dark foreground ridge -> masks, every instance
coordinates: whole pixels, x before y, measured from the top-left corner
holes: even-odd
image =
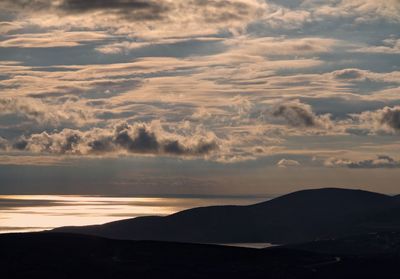
[[[311,241],[318,239],[328,239],[344,237],[350,235],[372,233],[384,231],[400,231],[400,198],[366,191],[332,188],[305,190],[282,196],[266,202],[248,206],[217,206],[197,208],[187,210],[163,217],[153,216],[122,220],[101,225],[78,227],[64,227],[55,229],[54,232],[63,232],[85,234],[117,239],[170,241],[181,242],[210,243],[265,242],[274,243],[297,243]]]
[[[309,279],[318,278],[325,279],[336,278],[400,278],[400,270],[398,266],[400,259],[400,233],[384,233],[363,235],[337,240],[317,241],[296,245],[259,249],[238,248],[216,245],[145,241],[115,240],[92,236],[61,233],[28,233],[24,234],[0,234],[0,254],[1,276],[8,279],[19,278],[29,279],[80,278],[187,278],[305,278]]]

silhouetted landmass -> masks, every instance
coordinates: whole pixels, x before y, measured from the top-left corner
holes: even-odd
[[[366,191],[331,188],[308,190],[296,192],[276,198],[272,200],[249,206],[216,206],[197,208],[187,210],[163,217],[153,216],[122,220],[101,225],[78,227],[64,227],[53,230],[59,232],[68,232],[93,235],[118,239],[171,241],[184,242],[211,243],[265,242],[276,243],[291,243],[311,241],[321,239],[330,239],[342,237],[349,235],[386,231],[400,230],[400,198]]]
[[[309,279],[318,278],[325,279],[336,278],[400,278],[400,270],[398,266],[400,259],[400,233],[382,233],[362,235],[335,240],[316,241],[308,243],[263,249],[253,249],[201,244],[192,244],[150,241],[115,240],[92,236],[61,233],[28,233],[24,234],[0,234],[0,253],[1,277],[9,279],[18,278],[40,279],[55,278],[186,278],[305,278]]]
[[[330,188],[295,192],[266,202],[248,206],[216,206],[191,209],[164,217],[144,217],[119,221],[96,226],[58,228],[50,232],[0,235],[0,261],[2,278],[203,278],[324,278],[400,278],[400,220],[400,198],[365,191]],[[183,243],[181,242],[225,243],[244,242],[267,242],[286,243],[286,245],[263,249],[254,249],[205,244]]]

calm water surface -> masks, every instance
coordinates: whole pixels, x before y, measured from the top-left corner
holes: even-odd
[[[194,207],[214,205],[246,205],[268,200],[268,197],[167,197],[115,197],[93,196],[74,196],[52,195],[0,195],[0,233],[13,232],[38,231],[62,226],[79,225],[100,224],[116,220],[149,215],[167,215],[175,212]]]

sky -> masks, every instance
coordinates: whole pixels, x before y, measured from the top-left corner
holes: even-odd
[[[400,0],[148,0],[0,0],[0,194],[42,194],[155,195],[248,195],[279,194],[306,188],[335,187],[359,188],[386,193],[399,193],[400,165]]]

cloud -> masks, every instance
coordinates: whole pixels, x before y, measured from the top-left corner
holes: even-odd
[[[156,39],[136,41],[125,41],[108,44],[97,47],[96,50],[97,51],[104,54],[128,54],[130,51],[147,47],[152,46],[172,45],[179,43],[185,43],[208,42],[215,42],[222,41],[222,38],[208,37],[198,37],[194,38],[191,37],[187,38],[170,38]]]
[[[397,106],[393,108],[386,107],[383,109],[377,112],[379,116],[380,113],[380,122],[396,131],[400,131],[400,107],[398,106]]]
[[[354,79],[358,80],[360,79],[364,79],[366,75],[365,74],[366,71],[363,71],[359,69],[342,69],[344,70],[340,70],[332,72],[333,77],[336,79],[352,80]]]
[[[42,48],[65,47],[71,47],[83,44],[81,43],[98,41],[106,39],[110,36],[102,32],[77,31],[69,32],[64,32],[56,31],[49,33],[41,33],[10,35],[6,36],[6,40],[0,41],[0,47],[5,47],[12,48],[10,47],[23,48]]]
[[[263,15],[267,4],[257,0],[138,0],[98,0],[94,1],[64,0],[57,1],[45,0],[40,0],[28,2],[21,0],[14,1],[5,0],[0,3],[0,8],[29,16],[31,23],[44,27],[70,26],[82,28],[99,29],[103,28],[116,30],[120,33],[129,34],[143,34],[148,37],[165,37],[173,33],[177,37],[187,34],[201,33],[206,34],[216,33],[220,28],[227,29],[242,29],[250,22],[255,20]]]
[[[0,136],[0,150],[3,151],[8,150],[9,148],[9,142],[7,140]]]
[[[94,12],[98,11],[108,13],[112,12],[117,13],[134,21],[153,20],[158,20],[163,18],[168,11],[170,7],[167,2],[158,1],[146,0],[148,1],[140,0],[100,0],[92,1],[70,0],[64,0],[57,8],[63,12],[75,14],[80,13]]]
[[[33,134],[28,137],[23,137],[13,145],[16,150],[24,150],[32,152],[42,153],[79,155],[102,154],[157,154],[189,156],[204,156],[219,149],[219,139],[212,133],[200,133],[187,136],[183,136],[167,132],[158,124],[154,122],[149,124],[141,123],[136,123],[132,125],[125,123],[118,124],[108,129],[94,128],[88,131],[84,131],[69,129],[64,129],[60,132],[56,133],[51,133],[43,132],[39,134]]]
[[[127,10],[131,10],[129,9],[136,10],[147,9],[152,7],[157,6],[156,1],[130,0],[129,1],[125,0],[101,0],[91,1],[69,0],[63,0],[59,6],[59,8],[65,10],[69,10],[79,12],[83,12],[93,10],[112,10],[116,9]]]
[[[378,113],[375,109],[398,105],[400,75],[393,55],[368,55],[352,52],[356,47],[382,47],[379,51],[390,52],[397,50],[398,36],[390,36],[396,29],[397,5],[392,1],[349,0],[327,1],[295,1],[229,0],[96,0],[90,1],[66,0],[0,1],[0,10],[7,14],[6,21],[0,24],[2,50],[9,60],[19,60],[20,64],[0,64],[0,131],[3,137],[11,141],[8,148],[39,153],[88,155],[143,154],[207,157],[216,155],[229,161],[254,160],[282,150],[294,152],[324,152],[336,146],[343,136],[345,148],[364,149],[352,142],[346,130],[366,134],[361,138],[370,140],[374,148],[383,140],[380,136],[369,137],[372,130],[398,131],[395,112]],[[182,122],[201,127],[212,134],[180,128]],[[156,119],[162,121],[163,129],[150,124]],[[368,110],[372,111],[367,113],[349,118],[350,113],[361,113]],[[117,120],[126,123],[117,129]],[[11,139],[25,135],[15,142]],[[11,101],[3,103],[8,96]],[[366,43],[377,42],[377,46]]]
[[[282,102],[275,105],[271,108],[270,114],[274,117],[282,119],[289,125],[293,127],[297,127],[314,128],[329,128],[332,124],[330,119],[330,115],[326,114],[325,115],[317,116],[312,110],[311,106],[307,104],[302,103],[298,101],[290,101],[288,102]]]
[[[11,116],[18,119],[20,124],[24,121],[33,122],[41,126],[49,126],[54,127],[66,124],[71,124],[77,126],[82,126],[93,120],[91,112],[73,102],[66,101],[62,104],[47,104],[37,99],[21,97],[17,98],[0,98],[0,119],[3,117],[9,117]]]
[[[281,159],[277,164],[277,166],[281,168],[294,167],[300,166],[300,163],[299,162],[295,160],[285,159]]]
[[[400,161],[398,161],[388,156],[384,155],[379,155],[381,156],[377,156],[377,158],[357,161],[353,161],[348,159],[329,158],[324,162],[324,165],[330,167],[336,167],[359,168],[399,168],[400,166]]]
[[[77,14],[91,12],[99,12],[116,13],[124,15],[130,15],[132,16],[131,20],[146,20],[159,19],[164,12],[168,10],[168,6],[164,5],[162,1],[154,1],[150,0],[146,1],[138,0],[94,0],[96,1],[64,0],[57,1],[49,0],[35,0],[31,1],[19,0],[13,1],[9,0],[5,0],[1,2],[4,9],[28,11],[35,12],[58,12],[70,14]]]
[[[314,37],[297,38],[275,37],[267,37],[255,38],[247,36],[236,36],[235,38],[229,39],[224,42],[228,46],[247,55],[263,55],[267,56],[282,55],[300,55],[303,57],[310,54],[326,53],[331,51],[334,46],[340,43],[340,40]]]
[[[17,30],[21,28],[22,26],[20,24],[12,22],[8,22],[4,21],[5,22],[0,22],[0,35],[3,35],[9,33],[11,31]]]
[[[356,120],[367,126],[367,128],[377,131],[400,132],[400,106],[388,107],[387,106],[383,108],[375,111],[366,111],[359,114],[352,114],[351,116]]]
[[[383,45],[369,46],[362,47],[354,50],[354,52],[367,53],[373,53],[394,54],[400,54],[400,39],[399,39],[395,37],[390,37],[390,38],[383,40]]]
[[[396,83],[400,83],[400,71],[396,71],[390,72],[380,73],[354,68],[345,69],[334,71],[331,74],[334,79],[348,81],[372,81],[379,82]]]
[[[264,17],[263,16],[263,21],[266,25],[271,27],[275,29],[294,29],[302,27],[305,23],[314,21],[313,15],[311,10],[297,9],[290,9],[283,7],[280,5],[271,5],[271,3],[268,7],[268,11]]]
[[[338,25],[345,19],[346,24],[349,19],[357,23],[379,21],[400,22],[400,6],[398,0],[386,0],[382,1],[368,0],[314,1],[303,1],[301,5],[296,5],[288,9],[285,2],[277,1],[243,0],[100,0],[93,1],[65,0],[54,1],[50,0],[34,0],[30,1],[20,0],[1,0],[0,5],[1,10],[9,11],[13,14],[21,14],[20,18],[28,17],[24,22],[45,28],[53,27],[57,29],[63,28],[99,30],[103,29],[112,30],[119,34],[126,34],[149,38],[178,37],[197,34],[214,34],[228,30],[234,33],[243,32],[250,23],[262,24],[268,28],[281,30],[300,28],[309,23],[327,21],[334,19]]]
[[[313,12],[314,17],[321,20],[328,18],[352,18],[355,23],[360,23],[371,22],[379,20],[383,20],[391,22],[400,22],[400,2],[397,0],[384,0],[380,1],[370,0],[347,0],[331,1],[331,3],[325,3],[326,1],[311,1],[306,1],[302,4],[304,8],[310,8]],[[322,4],[316,4],[319,2]]]

